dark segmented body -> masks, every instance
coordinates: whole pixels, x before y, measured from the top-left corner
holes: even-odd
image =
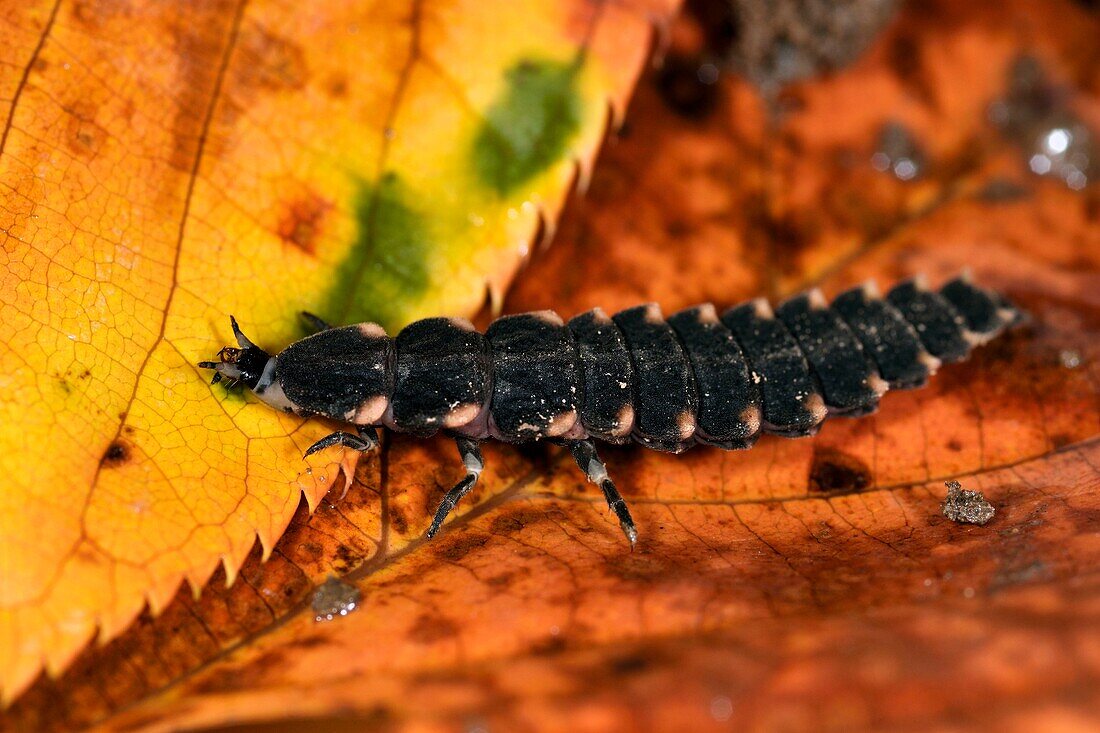
[[[377,446],[376,425],[425,437],[443,429],[454,438],[467,475],[443,496],[427,534],[432,536],[484,470],[479,441],[491,438],[511,442],[547,439],[567,446],[586,476],[599,486],[631,544],[638,538],[631,514],[598,455],[592,439],[618,443],[634,440],[656,450],[678,452],[700,443],[728,449],[747,448],[764,432],[791,437],[813,435],[829,414],[856,416],[872,412],[887,389],[922,386],[942,362],[957,361],[1017,320],[1020,314],[1004,299],[957,277],[935,293],[917,279],[899,284],[882,299],[870,285],[844,292],[830,306],[818,290],[792,297],[774,309],[761,299],[731,308],[719,317],[711,305],[696,306],[664,319],[656,303],[634,307],[609,317],[597,308],[565,322],[549,311],[509,316],[495,320],[483,335],[462,319],[432,318],[414,322],[391,339],[374,323],[332,329],[312,315],[306,320],[322,331],[293,344],[274,357],[250,342],[230,319],[240,348],[222,348],[219,362],[201,362],[219,378],[245,382],[263,401],[283,411],[324,416],[353,424],[357,433],[335,432],[311,445],[306,455],[337,445],[365,452]]]
[[[689,309],[664,319],[655,303],[628,309],[609,318],[597,309],[565,322],[549,311],[508,316],[494,321],[483,337],[465,321],[437,318],[414,322],[391,340],[369,326],[331,329],[294,344],[277,357],[278,372],[299,382],[328,358],[339,367],[305,387],[282,384],[287,397],[305,412],[323,414],[361,424],[357,416],[398,431],[427,435],[443,428],[470,438],[520,442],[545,438],[572,440],[590,437],[611,442],[635,441],[658,450],[678,452],[700,443],[729,449],[749,447],[762,432],[794,437],[814,434],[827,415],[861,415],[873,411],[887,388],[910,388],[923,384],[941,361],[955,361],[1011,323],[1017,313],[1001,298],[958,277],[936,293],[916,280],[901,283],[881,299],[869,285],[844,292],[830,306],[818,292],[795,296],[774,309],[761,299],[729,309],[719,318],[710,305]]]

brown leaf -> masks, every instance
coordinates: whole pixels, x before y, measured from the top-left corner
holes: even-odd
[[[872,418],[830,421],[812,441],[766,438],[746,453],[698,449],[677,458],[632,447],[604,449],[605,460],[634,510],[641,538],[631,553],[601,500],[558,449],[490,446],[484,480],[434,541],[422,539],[434,504],[459,476],[452,445],[393,436],[345,499],[296,516],[270,562],[246,561],[239,586],[194,600],[185,595],[102,650],[84,655],[59,682],[40,682],[9,714],[16,723],[63,728],[108,715],[106,729],[150,731],[254,723],[256,728],[531,729],[959,730],[1086,730],[1100,716],[1100,653],[1094,632],[1100,601],[1100,387],[1100,202],[1095,184],[1077,192],[1055,178],[1028,175],[1029,151],[987,121],[986,106],[1003,95],[1017,55],[1031,53],[1066,98],[1067,112],[1099,129],[1095,44],[1100,22],[1073,5],[1024,2],[957,6],[946,1],[907,9],[859,62],[843,72],[788,89],[770,109],[747,85],[729,76],[699,93],[715,95],[711,105],[669,106],[668,74],[649,79],[582,201],[575,202],[551,248],[539,255],[508,297],[509,312],[551,307],[567,315],[598,305],[609,311],[653,299],[667,312],[707,299],[723,306],[763,293],[778,297],[817,282],[831,295],[870,276],[887,283],[923,271],[936,282],[969,266],[978,281],[1005,292],[1029,312],[1033,321],[940,373],[926,390],[890,393]],[[872,160],[883,126],[892,121],[910,130],[925,156],[923,175],[909,181],[875,170]],[[956,525],[939,512],[948,478],[985,494],[998,511],[986,526]],[[308,598],[331,571],[362,592],[359,610],[329,623],[314,622]],[[699,30],[677,26],[672,52],[692,73]]]

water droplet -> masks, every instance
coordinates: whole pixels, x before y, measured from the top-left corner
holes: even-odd
[[[697,70],[697,79],[703,84],[710,85],[716,83],[719,77],[719,68],[714,64],[710,62],[701,64]]]
[[[335,577],[331,576],[314,591],[311,604],[317,622],[330,621],[337,617],[345,616],[357,609],[361,597],[361,593],[358,588]]]
[[[1073,138],[1072,134],[1067,130],[1063,128],[1057,128],[1052,130],[1048,133],[1043,141],[1043,145],[1048,154],[1058,154],[1063,153],[1068,149],[1069,145]]]
[[[1046,175],[1051,171],[1052,165],[1050,158],[1046,155],[1042,154],[1034,154],[1029,161],[1029,166],[1032,171],[1038,175]]]
[[[710,715],[715,721],[722,722],[728,721],[731,717],[733,712],[733,704],[731,699],[727,696],[723,695],[713,697],[709,707]]]
[[[925,157],[923,152],[910,131],[899,123],[888,123],[881,128],[876,145],[876,150],[871,157],[871,164],[874,169],[881,172],[891,172],[898,180],[909,181],[921,175],[925,166]]]
[[[1059,359],[1063,367],[1067,369],[1076,369],[1082,364],[1082,358],[1081,353],[1074,349],[1065,349],[1059,352]]]
[[[1036,59],[1021,55],[1010,69],[1005,97],[989,106],[989,118],[1005,135],[1023,149],[1027,166],[1033,174],[1060,179],[1070,190],[1082,190],[1097,175],[1096,162],[1100,158],[1095,150],[1094,135],[1068,104],[1069,91],[1054,84]]]

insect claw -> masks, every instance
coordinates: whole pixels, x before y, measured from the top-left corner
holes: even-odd
[[[232,329],[240,348],[244,349],[255,346],[242,332],[234,316],[230,315]]]
[[[299,317],[306,327],[315,333],[332,329],[331,325],[316,315],[306,311],[299,311]]]

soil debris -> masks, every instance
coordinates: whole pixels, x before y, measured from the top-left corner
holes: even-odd
[[[770,96],[789,83],[842,68],[858,58],[895,14],[899,3],[894,0],[733,0],[729,1],[731,33],[730,64],[755,83],[766,96]]]
[[[944,483],[949,491],[941,507],[943,515],[952,521],[961,524],[965,523],[983,525],[989,522],[995,514],[995,509],[985,498],[981,492],[962,489],[961,484],[956,481],[948,481]]]

